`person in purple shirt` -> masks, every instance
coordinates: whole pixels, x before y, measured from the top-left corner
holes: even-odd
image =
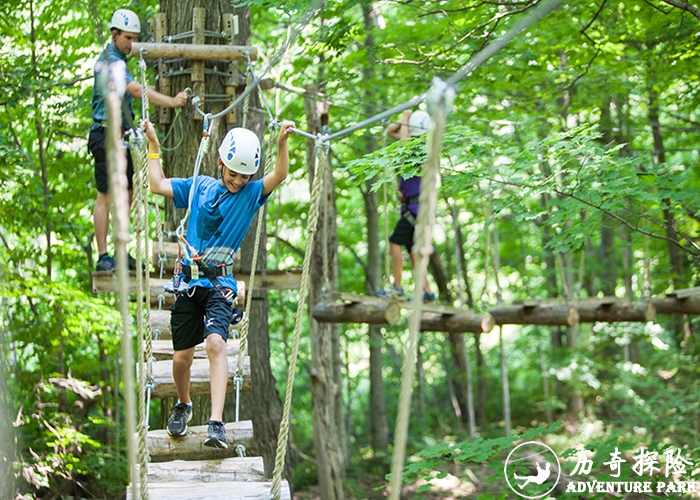
[[[401,216],[389,238],[392,261],[393,281],[392,289],[388,295],[400,297],[405,295],[401,284],[404,263],[402,249],[402,245],[408,251],[411,261],[415,266],[415,258],[412,251],[416,221],[419,207],[418,200],[420,194],[421,180],[420,176],[414,176],[407,179],[400,178],[398,196],[401,203]],[[429,115],[424,111],[415,111],[407,110],[403,112],[401,121],[390,124],[386,131],[389,136],[396,140],[404,140],[410,137],[422,136],[427,132],[430,121]],[[433,301],[437,298],[432,292],[426,275],[423,287],[423,301]],[[385,296],[388,292],[381,290],[374,295]]]

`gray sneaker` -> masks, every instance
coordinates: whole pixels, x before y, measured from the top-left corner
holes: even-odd
[[[192,417],[192,406],[184,403],[179,402],[172,408],[171,415],[167,423],[167,431],[169,435],[174,437],[183,436],[187,433],[188,427],[188,423]]]
[[[208,423],[208,436],[205,440],[203,444],[206,446],[224,449],[228,448],[226,437],[225,428],[225,423],[217,421],[210,420]]]
[[[103,254],[99,259],[96,266],[96,271],[105,272],[110,272],[116,269],[115,261],[111,256],[107,254]]]

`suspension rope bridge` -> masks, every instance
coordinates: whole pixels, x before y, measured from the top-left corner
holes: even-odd
[[[331,142],[425,102],[432,120],[429,131],[426,161],[421,174],[423,187],[419,199],[421,209],[417,218],[415,247],[417,254],[414,276],[415,288],[408,325],[408,340],[404,362],[391,473],[390,499],[398,499],[400,494],[408,428],[418,334],[423,310],[422,285],[427,272],[428,258],[433,251],[432,236],[435,219],[440,148],[448,114],[455,96],[457,83],[479,67],[508,42],[554,9],[561,0],[544,0],[498,39],[483,49],[446,81],[435,78],[430,89],[418,96],[344,129],[331,133],[310,134],[295,128],[293,132],[315,141],[317,163],[311,193],[307,227],[307,235],[287,377],[282,420],[280,425],[274,471],[268,497],[272,499],[289,498],[289,491],[282,480],[287,443],[289,438],[291,405],[303,318],[309,284],[310,266],[323,200],[321,195]],[[140,130],[131,136],[131,141],[135,164],[139,163],[134,206],[137,261],[137,311],[138,361],[137,382],[138,402],[133,399],[131,337],[128,304],[128,278],[125,268],[126,244],[128,240],[128,214],[124,214],[126,186],[122,180],[126,178],[123,155],[120,151],[117,120],[120,115],[118,92],[110,91],[110,161],[117,213],[115,219],[119,291],[124,330],[123,353],[127,413],[128,453],[131,475],[129,498],[148,499],[150,490],[148,479],[148,407],[154,388],[152,344],[153,333],[150,316],[150,278],[144,257],[149,251],[148,228],[148,165],[147,144]],[[230,105],[213,115],[201,110],[202,98],[195,95],[192,99],[193,107],[203,119],[203,131],[192,175],[196,179],[208,148],[212,123],[244,102],[243,121],[245,125],[251,92],[258,90],[268,115],[269,135],[265,166],[272,162],[272,136],[279,123],[274,119],[260,88],[260,81],[293,44],[303,28],[311,20],[321,2],[316,1],[308,8],[301,23],[295,25],[282,49],[269,61],[264,71],[255,76],[249,51],[243,51],[247,64],[247,86]],[[252,294],[254,287],[262,224],[259,218],[256,231],[254,252],[246,299],[246,312],[244,321],[240,328],[237,358],[233,377],[236,390],[236,421],[238,417],[239,392],[243,382],[244,359],[247,353],[247,341]],[[195,184],[193,180],[186,213],[177,229],[179,248],[189,251],[184,238],[185,226],[190,216]],[[142,117],[148,115],[148,99],[145,74],[144,47],[140,47],[140,60],[143,100]],[[159,213],[156,217],[156,232],[160,247],[161,278],[164,258],[162,222]],[[237,498],[233,491],[224,491],[221,496],[209,496],[205,498]],[[246,448],[236,447],[236,452],[242,459]],[[327,257],[324,256],[324,272],[328,272]],[[133,418],[138,412],[138,426]],[[191,498],[184,495],[170,498]]]

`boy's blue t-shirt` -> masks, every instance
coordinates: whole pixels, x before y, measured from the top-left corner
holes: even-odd
[[[235,194],[230,192],[219,180],[208,176],[197,176],[186,238],[189,243],[208,266],[215,266],[221,264],[233,264],[235,255],[258,209],[266,203],[268,196],[262,196],[263,180],[249,182]],[[193,178],[171,178],[174,197],[175,208],[187,208]],[[217,278],[222,286],[237,291],[237,283],[232,275]],[[211,282],[207,277],[189,281],[190,286],[214,288]],[[192,265],[191,261],[187,258],[184,263]]]

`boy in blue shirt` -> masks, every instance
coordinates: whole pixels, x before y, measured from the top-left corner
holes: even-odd
[[[237,290],[237,285],[232,273],[234,257],[258,209],[265,204],[270,193],[286,179],[289,169],[288,137],[292,134],[293,121],[283,121],[277,140],[278,151],[274,170],[261,179],[249,182],[252,175],[257,172],[260,162],[260,144],[256,135],[248,129],[236,128],[229,131],[220,145],[218,164],[221,176],[217,179],[202,175],[189,179],[165,178],[159,159],[159,142],[152,125],[146,122],[146,132],[149,142],[149,174],[150,188],[153,193],[174,198],[175,208],[187,208],[190,190],[194,182],[194,190],[186,238],[191,256],[182,268],[189,279],[187,292],[181,293],[172,309],[171,322],[174,352],[173,375],[179,400],[172,410],[167,429],[170,436],[181,436],[186,434],[192,414],[190,395],[190,369],[194,356],[194,348],[206,338],[206,350],[210,363],[211,409],[206,446],[228,448],[222,418],[228,378],[228,361],[226,353],[226,342],[233,312],[233,303]]]

